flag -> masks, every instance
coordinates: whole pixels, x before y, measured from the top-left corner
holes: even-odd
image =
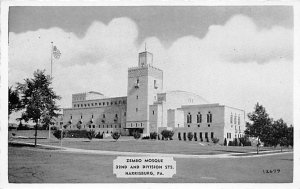
[[[59,49],[55,46],[53,48],[53,52],[52,50],[54,58],[59,59],[61,55],[61,53]]]

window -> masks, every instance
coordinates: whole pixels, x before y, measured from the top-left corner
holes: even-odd
[[[154,79],[154,89],[157,89],[158,88],[157,83],[156,79],[155,81]]]
[[[137,94],[136,99],[138,99],[138,95]]]
[[[190,127],[190,125],[187,126]]]
[[[113,105],[113,102],[111,102],[111,105]]]
[[[240,114],[238,117],[238,125],[240,125]]]
[[[138,108],[136,108],[136,112],[138,112]]]
[[[139,84],[139,79],[137,79],[136,83]]]
[[[153,113],[154,116],[155,111],[153,110],[152,114]]]
[[[95,104],[91,103],[91,107],[92,106]]]
[[[210,111],[209,111],[207,115],[207,123],[211,123],[212,121],[212,115]]]
[[[105,118],[105,114],[103,114],[103,118]]]
[[[199,136],[201,136],[198,138],[202,139],[202,133],[201,131]]]
[[[83,104],[81,104],[81,107],[83,107]]]
[[[91,104],[88,104],[88,108],[90,105]]]
[[[86,104],[83,105],[86,107]]]
[[[200,127],[200,124],[198,124],[198,127]]]
[[[109,102],[107,102],[107,105],[109,105]]]
[[[231,125],[233,122],[233,116],[231,112],[230,121]]]
[[[187,119],[187,123],[192,123],[192,115],[189,113],[188,112]]]
[[[202,121],[202,116],[200,112],[198,112],[197,117],[197,123],[201,123]]]
[[[236,114],[234,117],[234,124],[236,124]]]
[[[115,105],[117,105],[117,101],[115,101]]]
[[[181,133],[179,131],[178,135],[178,139],[181,140]]]
[[[126,116],[126,112],[124,112],[124,116]]]
[[[231,133],[227,133],[227,138],[230,139],[231,139]]]
[[[102,103],[104,107],[105,103],[105,102]]]
[[[215,133],[211,132],[211,138],[214,138],[214,134]]]
[[[208,127],[210,127],[210,124],[208,124]]]
[[[208,138],[208,134],[209,133],[205,132],[205,138]]]

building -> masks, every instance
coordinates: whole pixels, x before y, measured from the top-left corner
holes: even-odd
[[[62,122],[66,129],[92,129],[98,132],[108,134],[117,131],[124,135],[132,135],[133,132],[139,132],[146,136],[153,132],[159,132],[164,129],[174,130],[175,134],[174,138],[185,138],[190,131],[195,137],[203,141],[210,141],[210,139],[216,137],[222,141],[227,137],[227,141],[231,141],[242,136],[245,129],[245,112],[240,109],[234,108],[216,103],[210,103],[199,95],[184,91],[173,91],[163,92],[163,71],[153,66],[153,54],[146,51],[139,53],[138,66],[134,67],[128,69],[128,79],[127,96],[112,98],[105,97],[102,93],[92,91],[87,93],[72,94],[72,108],[65,108],[63,112],[63,117]]]

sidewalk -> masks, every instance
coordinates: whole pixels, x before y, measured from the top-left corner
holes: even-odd
[[[284,153],[294,153],[290,151],[286,151],[280,152],[280,150],[268,151],[262,151],[258,154],[255,153],[257,152],[250,152],[241,156],[240,157],[240,153],[217,154],[213,155],[201,155],[181,154],[177,154],[155,153],[149,153],[129,152],[113,151],[91,150],[73,148],[56,146],[43,144],[37,144],[38,147],[50,148],[55,149],[60,152],[74,153],[85,154],[106,155],[117,156],[143,156],[160,157],[164,157],[185,158],[199,158],[197,159],[206,158],[247,158],[256,157],[269,156],[276,155]],[[10,142],[8,143],[32,146],[34,145],[31,143],[17,142]]]

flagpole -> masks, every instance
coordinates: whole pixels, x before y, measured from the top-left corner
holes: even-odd
[[[53,42],[51,42],[51,73],[50,78],[51,76],[51,83],[52,81],[52,68],[53,54]],[[50,121],[49,127],[49,131],[48,136],[50,142],[51,130],[51,123]]]

